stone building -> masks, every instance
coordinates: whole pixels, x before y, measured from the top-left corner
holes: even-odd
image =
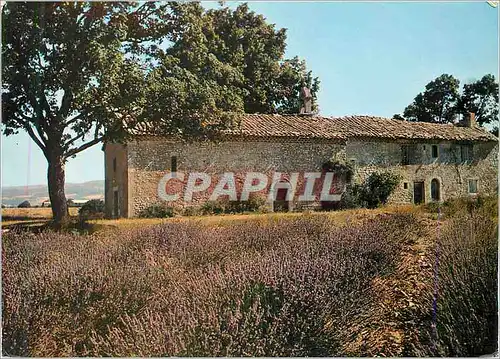
[[[238,129],[225,132],[217,142],[186,142],[163,136],[158,136],[148,129],[134,129],[134,138],[125,144],[109,143],[104,144],[105,160],[105,198],[107,215],[115,217],[135,217],[144,209],[154,204],[164,202],[159,193],[178,194],[177,198],[164,204],[173,207],[199,206],[211,198],[214,189],[226,172],[234,173],[233,181],[239,200],[242,193],[242,187],[247,173],[263,173],[269,179],[263,189],[255,194],[263,197],[271,208],[299,209],[320,206],[321,184],[328,183],[322,166],[329,161],[348,163],[354,168],[353,182],[361,182],[373,171],[388,171],[399,174],[402,180],[389,200],[394,203],[417,203],[446,200],[453,197],[497,193],[497,138],[476,126],[473,115],[462,126],[412,122],[366,116],[330,118],[306,114],[299,115],[242,115]],[[207,173],[213,181],[205,190],[194,193],[188,202],[182,191],[186,189],[190,173]],[[328,194],[341,194],[346,185],[341,176],[327,179],[332,182]],[[313,198],[304,195],[311,189]],[[310,173],[321,173],[317,179]],[[198,178],[193,185],[200,185]]]

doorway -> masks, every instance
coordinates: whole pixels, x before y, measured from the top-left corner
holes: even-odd
[[[119,210],[118,195],[118,191],[116,190],[113,191],[114,196],[113,201],[113,216],[115,217],[119,217]]]
[[[414,203],[416,204],[420,204],[425,202],[424,193],[424,182],[414,182]]]
[[[431,197],[433,201],[440,201],[440,184],[438,180],[436,179],[432,179],[431,184]]]
[[[289,188],[277,188],[276,198],[273,205],[273,210],[276,211],[289,211],[289,202],[287,201],[288,189]]]

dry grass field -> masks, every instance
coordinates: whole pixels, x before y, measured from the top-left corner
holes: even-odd
[[[40,223],[50,219],[52,215],[51,208],[45,207],[39,207],[35,208],[1,208],[2,222],[2,226],[25,222],[30,223]],[[74,207],[69,208],[70,215],[75,216],[78,214],[78,208]]]
[[[128,229],[164,223],[168,221],[178,222],[181,221],[192,221],[199,222],[206,225],[221,226],[235,222],[243,222],[248,220],[257,221],[271,221],[283,218],[289,218],[300,217],[304,213],[288,212],[290,213],[281,212],[279,213],[271,213],[265,214],[261,213],[201,216],[180,217],[168,218],[164,219],[160,218],[133,218],[105,219],[89,220],[90,223],[97,225],[101,228],[109,228]],[[381,214],[400,213],[421,213],[422,209],[418,206],[406,205],[393,206],[386,206],[373,210],[363,209],[329,212],[306,212],[311,216],[325,216],[338,225],[348,224],[352,221],[361,221]],[[41,225],[47,222],[52,216],[50,208],[6,208],[1,210],[2,216],[2,227],[7,227],[22,224],[34,226]],[[78,208],[70,207],[70,216],[78,216]]]
[[[331,212],[254,214],[158,219],[91,220],[98,229],[91,234],[12,231],[2,237],[3,285],[3,354],[19,356],[473,356],[492,353],[496,350],[497,326],[497,201],[487,200],[480,203],[452,203],[439,209],[429,206],[400,206]],[[439,295],[435,296],[435,283],[439,283]]]

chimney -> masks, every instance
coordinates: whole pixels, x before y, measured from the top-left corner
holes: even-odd
[[[312,96],[309,88],[308,88],[304,86],[301,90],[301,98],[303,103],[303,107],[300,110],[300,114],[302,114],[307,115],[312,114]]]
[[[469,112],[468,116],[464,119],[464,125],[465,127],[474,128],[476,127],[475,113],[473,112]]]

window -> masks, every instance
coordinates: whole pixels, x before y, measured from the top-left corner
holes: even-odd
[[[117,163],[116,158],[117,157],[113,158],[113,171],[116,172],[117,167]]]
[[[476,179],[469,179],[468,182],[468,190],[469,194],[474,194],[478,193],[478,180]]]
[[[408,183],[406,182],[404,182],[404,189],[408,189]]]
[[[438,180],[436,179],[432,179],[431,184],[431,197],[433,201],[439,201],[440,199],[440,184]]]
[[[464,162],[472,162],[473,158],[473,146],[471,145],[463,145],[459,148],[461,148],[461,161]]]
[[[432,158],[438,158],[438,146],[436,145],[432,145]]]
[[[177,158],[176,156],[172,156],[171,159],[171,172],[177,172]]]
[[[409,165],[410,163],[410,146],[408,145],[403,145],[401,146],[402,152],[402,159],[401,164],[404,165]]]

